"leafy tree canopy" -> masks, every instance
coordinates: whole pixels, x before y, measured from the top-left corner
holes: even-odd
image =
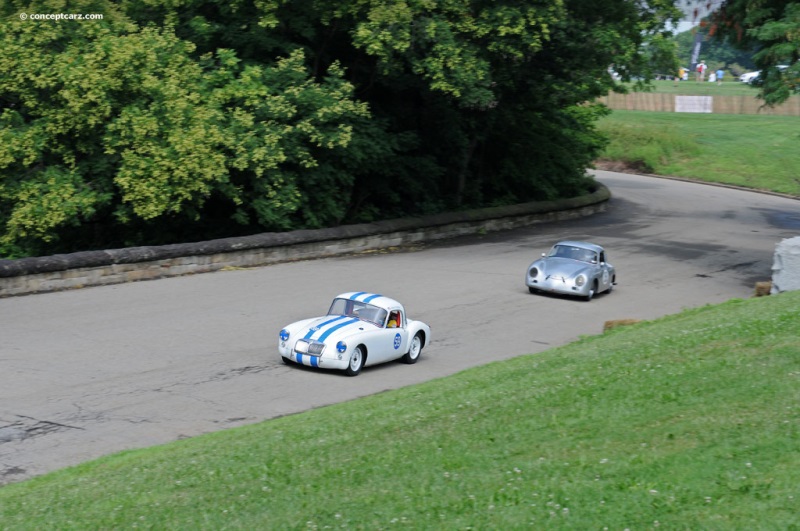
[[[705,60],[711,71],[721,68],[729,71],[735,76],[740,75],[745,72],[755,70],[755,65],[752,59],[754,49],[745,49],[731,44],[730,37],[716,38],[709,34],[710,23],[706,22],[690,30],[676,35],[675,40],[677,47],[677,54],[682,65],[690,68],[694,66],[691,62],[695,40],[699,37],[701,44],[701,53],[699,59]]]
[[[197,221],[206,214],[204,208],[212,197],[226,205],[226,214],[237,221],[273,228],[291,228],[293,222],[325,223],[342,215],[342,207],[334,203],[322,210],[325,214],[303,212],[299,206],[310,199],[303,194],[319,180],[334,179],[328,186],[347,187],[349,177],[318,171],[321,153],[338,150],[350,143],[355,122],[369,116],[366,104],[356,101],[340,67],[333,62],[319,80],[310,78],[302,48],[270,64],[244,64],[231,49],[195,56],[195,45],[176,36],[171,25],[139,27],[109,5],[82,4],[82,12],[101,11],[109,15],[101,22],[36,24],[13,20],[3,33],[0,48],[0,84],[4,107],[0,119],[0,212],[5,229],[0,242],[13,252],[14,246],[39,249],[93,223],[110,224],[116,230],[157,219],[151,231],[171,220]],[[107,232],[101,225],[92,230]]]
[[[710,16],[711,25],[708,32],[720,39],[724,39],[745,50],[754,49],[753,62],[763,72],[758,81],[761,87],[761,95],[767,105],[773,105],[783,102],[791,95],[800,91],[800,4],[792,0],[725,0]],[[777,68],[785,65],[789,68]]]
[[[0,255],[12,256],[118,245],[173,242],[273,230],[309,228],[466,207],[553,198],[581,193],[591,184],[584,172],[604,144],[593,124],[604,108],[586,104],[611,89],[622,90],[608,72],[612,66],[626,79],[646,74],[670,56],[664,25],[679,16],[671,0],[633,1],[548,0],[518,1],[463,0],[232,0],[125,0],[7,2],[0,9],[7,23],[0,30]],[[102,13],[103,20],[21,21],[22,13]]]

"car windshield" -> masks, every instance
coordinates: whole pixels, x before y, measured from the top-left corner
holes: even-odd
[[[333,302],[329,310],[328,315],[340,315],[357,318],[374,324],[382,327],[386,320],[388,311],[373,305],[349,299],[336,298]]]
[[[551,257],[565,258],[575,260],[591,263],[597,263],[597,253],[588,249],[567,245],[555,245],[551,250],[548,256]]]

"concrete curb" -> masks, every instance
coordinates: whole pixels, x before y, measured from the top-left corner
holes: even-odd
[[[0,297],[31,294],[208,272],[235,267],[254,267],[290,261],[320,258],[437,240],[478,233],[512,229],[533,224],[577,218],[604,211],[611,194],[607,187],[597,182],[597,189],[589,195],[554,201],[537,202],[449,213],[314,230],[302,230],[284,233],[264,233],[251,236],[182,244],[80,252],[68,254],[0,261]]]

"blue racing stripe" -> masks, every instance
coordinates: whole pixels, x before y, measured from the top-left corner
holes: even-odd
[[[309,329],[307,333],[303,339],[307,340],[311,338],[315,332],[319,331],[319,329],[338,320],[345,318],[347,316],[341,315],[333,318],[313,327]]]
[[[321,335],[318,339],[318,341],[323,342],[335,331],[351,324],[359,322],[359,319],[353,318],[330,328]]]
[[[364,299],[364,301],[362,302],[369,303],[376,298],[383,296],[378,294],[373,294]]]
[[[367,292],[357,292],[350,297],[351,300],[355,300],[359,297],[363,295],[367,294]]]
[[[296,353],[296,360],[298,364],[305,365],[309,365],[313,367],[319,367],[318,358],[317,356],[310,355],[306,354]]]

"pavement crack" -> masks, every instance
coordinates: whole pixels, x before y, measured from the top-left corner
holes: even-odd
[[[223,381],[247,374],[258,373],[273,368],[270,366],[244,366],[246,367],[235,368],[222,372],[220,372],[212,376],[208,381]]]
[[[20,418],[25,419],[45,425],[53,426],[59,428],[84,430],[83,427],[69,425],[52,421],[35,419],[36,418],[20,415],[16,415]]]
[[[6,478],[13,476],[23,475],[28,474],[26,470],[18,466],[10,465],[3,464],[0,470],[0,485],[7,483]]]
[[[25,440],[50,434],[66,430],[80,430],[85,431],[85,428],[47,420],[43,420],[28,416],[22,415],[14,415],[20,420],[0,426],[0,444],[8,442]]]
[[[752,261],[750,262],[745,262],[731,265],[721,269],[713,272],[715,273],[719,273],[723,272],[751,267],[758,264],[760,261]]]

